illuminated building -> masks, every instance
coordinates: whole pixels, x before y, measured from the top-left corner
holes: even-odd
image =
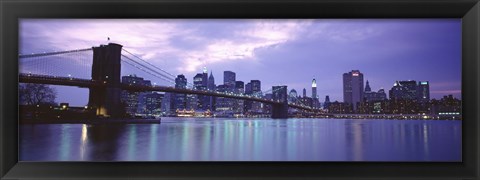
[[[233,100],[234,102],[234,106],[233,110],[236,116],[243,116],[244,110],[244,100],[242,100],[236,99],[238,100]],[[245,91],[244,86],[244,82],[242,81],[237,81],[235,82],[235,86],[234,93],[237,94],[245,94],[244,91]]]
[[[215,115],[221,117],[233,117],[233,103],[232,99],[221,97],[217,97],[216,100],[215,111]],[[231,93],[229,90],[228,86],[224,85],[218,85],[216,91],[222,93]]]
[[[137,92],[131,92],[124,90],[123,89],[121,96],[121,101],[123,105],[124,107],[125,105],[125,111],[128,115],[133,116],[135,116],[140,105],[139,100],[140,95],[148,92],[141,92],[143,93]],[[122,76],[122,84],[132,85],[132,86],[136,85],[147,86],[151,86],[151,82],[135,75],[130,75],[126,76]]]
[[[148,117],[154,116],[158,116],[162,115],[162,101],[164,97],[164,94],[161,94],[157,92],[149,92],[140,95],[140,108],[137,110],[139,113]]]
[[[418,82],[417,91],[417,100],[422,103],[429,102],[430,100],[429,82],[427,81],[420,81]]]
[[[186,109],[187,107],[187,98],[186,94],[183,94],[175,93],[175,109],[180,110]],[[183,74],[181,74],[177,76],[175,80],[175,88],[178,89],[186,89],[187,84],[187,80]]]
[[[236,74],[234,72],[230,71],[224,71],[224,84],[230,92],[233,92],[234,87],[235,89]]]
[[[250,82],[252,90],[252,95],[256,96],[257,97],[261,97],[263,96],[262,91],[262,85],[260,81],[261,80],[251,80]],[[255,114],[259,114],[263,112],[263,105],[261,102],[251,101],[250,101],[252,105],[250,111],[254,113]]]
[[[213,71],[211,71],[210,76],[209,74],[207,85],[207,89],[210,91],[215,91],[216,89],[215,80],[213,75]],[[216,97],[211,96],[209,97],[208,98],[209,102],[207,106],[210,111],[214,111],[215,109],[215,103]]]
[[[326,95],[324,105],[324,109],[328,109],[330,105],[330,99],[328,95]]]
[[[396,81],[394,84],[394,85],[389,92],[389,95],[390,99],[394,99],[411,100],[416,100],[417,98],[417,85],[416,81],[412,80],[407,80],[409,81]]]
[[[353,105],[353,109],[355,112],[357,108],[357,104],[361,102],[363,99],[363,93],[364,89],[363,84],[363,74],[358,70],[352,70],[351,72],[345,73],[343,75],[343,93],[344,101],[345,103],[349,103]]]
[[[383,101],[387,99],[386,94],[383,88],[382,88],[377,92],[372,91],[370,85],[369,86],[369,82],[367,79],[364,94],[364,101],[368,102]]]
[[[207,110],[207,109],[209,102],[209,97],[202,95],[193,95],[196,97],[191,97],[189,103],[190,105],[188,109],[192,109],[192,108],[196,110],[198,109],[201,110]],[[207,82],[208,80],[205,71],[207,69],[204,69],[204,72],[196,74],[193,79],[194,85],[194,89],[197,90],[207,90]]]
[[[313,78],[312,83],[312,107],[317,108],[318,108],[320,104],[317,94],[317,86],[315,78]]]

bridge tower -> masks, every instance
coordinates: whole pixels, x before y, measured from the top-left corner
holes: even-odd
[[[282,103],[278,104],[272,104],[272,115],[271,117],[275,119],[286,118],[288,118],[288,109],[287,90],[287,86],[273,86],[272,88],[273,96],[272,96],[274,101],[279,101]]]
[[[96,114],[101,116],[110,117],[116,118],[122,116],[123,109],[121,103],[121,55],[122,45],[117,44],[113,43],[109,43],[108,45],[101,45],[98,47],[93,47],[93,56],[92,73],[91,73],[93,81],[103,83],[104,86],[96,86],[89,89],[89,99],[88,106],[96,109]]]

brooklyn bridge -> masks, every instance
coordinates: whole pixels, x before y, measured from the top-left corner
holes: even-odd
[[[101,45],[97,47],[63,51],[19,55],[19,62],[20,66],[19,83],[31,83],[51,85],[71,86],[89,89],[89,93],[88,106],[95,109],[98,116],[113,117],[120,117],[121,113],[121,94],[122,90],[127,90],[131,92],[145,92],[150,91],[166,92],[184,94],[191,94],[261,102],[272,106],[271,118],[288,118],[288,108],[294,108],[313,113],[323,113],[321,109],[316,108],[305,105],[298,99],[293,102],[287,101],[287,90],[280,91],[271,100],[255,94],[249,95],[240,93],[226,92],[220,92],[212,90],[201,90],[193,88],[177,88],[168,85],[175,82],[172,74],[161,68],[150,63],[136,55],[124,49],[122,45],[114,43],[110,43],[107,45]],[[141,72],[146,73],[167,85],[151,85],[152,86],[126,84],[121,82],[121,77],[126,66]],[[77,75],[70,72],[65,72],[68,68],[77,70],[74,72],[83,71]],[[288,86],[280,86],[284,89]],[[59,65],[60,61],[64,65]],[[277,87],[274,91],[278,91]]]

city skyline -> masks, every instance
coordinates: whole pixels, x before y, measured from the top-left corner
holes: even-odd
[[[22,20],[20,24],[20,54],[60,50],[84,48],[108,43],[107,36],[114,42],[121,44],[130,51],[156,65],[177,74],[184,74],[189,83],[193,83],[193,77],[207,66],[209,74],[212,70],[217,85],[222,84],[224,71],[234,71],[237,76],[236,80],[246,82],[257,79],[262,81],[262,91],[277,85],[287,85],[289,90],[294,89],[299,93],[305,87],[309,96],[311,83],[314,76],[317,83],[317,93],[321,102],[327,94],[331,101],[343,101],[342,88],[342,74],[358,68],[363,74],[365,81],[369,81],[372,91],[377,91],[382,87],[387,91],[392,87],[394,82],[406,80],[429,81],[432,98],[438,99],[446,95],[451,94],[460,99],[461,75],[461,28],[459,19],[448,19],[444,20]],[[57,102],[69,102],[73,105],[84,105],[86,102],[87,90],[60,87]],[[79,94],[78,99],[73,99],[61,89],[69,89],[69,92]],[[236,31],[227,31],[243,25],[247,27]],[[161,32],[153,33],[152,29],[159,28]],[[134,30],[124,28],[133,24]],[[107,33],[106,28],[113,29]],[[149,31],[153,34],[144,33]]]

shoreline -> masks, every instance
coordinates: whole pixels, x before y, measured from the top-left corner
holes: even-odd
[[[19,124],[161,124],[161,118],[157,119],[96,119],[84,120],[80,119],[70,120],[19,120]],[[400,120],[417,121],[421,120],[422,121],[426,120],[437,121],[462,121],[462,119],[396,119],[390,118],[392,119],[372,118],[300,118],[290,117],[292,118],[280,119],[277,120],[300,119],[341,119],[364,120]],[[247,120],[256,119],[273,119],[271,118],[256,118],[240,117],[236,118],[218,117],[208,117],[214,119],[249,119]],[[207,117],[165,117],[168,118],[191,119],[195,119],[198,118],[203,119]]]
[[[68,120],[61,119],[63,120],[19,120],[19,124],[159,124],[161,123],[161,119],[92,119],[86,120],[82,119]]]

